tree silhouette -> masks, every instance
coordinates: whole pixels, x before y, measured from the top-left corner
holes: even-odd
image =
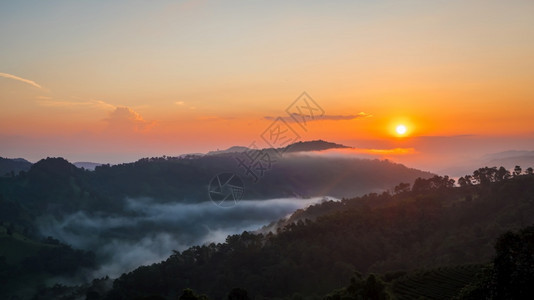
[[[514,176],[518,176],[521,175],[522,170],[521,167],[516,165],[514,169]]]
[[[249,300],[248,292],[244,289],[240,288],[233,288],[228,295],[227,299],[230,300]]]
[[[534,226],[523,229],[518,233],[509,232],[502,235],[498,240],[495,247],[496,251],[496,256],[494,260],[494,295],[496,299],[526,299],[534,296]]]
[[[184,289],[181,296],[177,299],[182,300],[199,300],[199,298],[194,292],[192,289]]]
[[[410,190],[410,184],[408,183],[400,183],[399,185],[395,186],[394,191],[395,194],[400,194],[405,192],[409,192]]]

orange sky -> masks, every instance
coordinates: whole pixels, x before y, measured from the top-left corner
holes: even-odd
[[[532,1],[337,1],[191,1],[170,1],[94,3],[73,3],[69,1],[0,4],[0,128],[0,157],[26,157],[34,161],[47,156],[63,156],[73,161],[87,160],[107,162],[131,161],[144,156],[175,155],[191,152],[200,152],[258,141],[275,116],[287,117],[285,110],[304,90],[324,109],[324,118],[309,123],[306,131],[290,122],[303,140],[320,139],[344,143],[362,149],[414,149],[399,159],[411,164],[436,158],[432,153],[441,147],[428,137],[472,136],[469,151],[480,154],[511,149],[532,149],[534,100],[534,25]],[[407,125],[407,137],[397,137],[393,129],[400,123]],[[456,144],[456,151],[462,151],[462,144]]]

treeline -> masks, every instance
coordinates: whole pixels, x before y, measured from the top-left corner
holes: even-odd
[[[106,295],[107,299],[131,299],[153,295],[158,295],[172,299],[180,296],[183,289],[191,288],[214,299],[224,298],[233,287],[245,289],[252,298],[278,298],[290,296],[297,293],[304,297],[320,297],[339,287],[356,270],[364,274],[466,264],[484,264],[492,260],[494,241],[505,231],[524,227],[534,223],[534,176],[527,174],[508,178],[504,180],[470,186],[454,187],[450,178],[438,177],[417,180],[411,189],[400,190],[395,194],[385,193],[368,195],[338,202],[327,202],[309,209],[315,211],[316,220],[301,219],[278,229],[277,233],[257,234],[246,232],[240,235],[229,236],[225,243],[196,246],[182,252],[176,252],[164,262],[139,268],[115,280],[112,290]],[[363,276],[355,279],[354,289],[365,291],[367,282],[370,286],[381,285],[377,278]],[[318,213],[324,207],[327,213]]]
[[[461,186],[469,186],[479,184],[488,184],[494,182],[498,182],[522,175],[534,175],[534,170],[532,167],[528,167],[522,174],[522,168],[519,166],[515,166],[513,173],[501,166],[500,168],[494,167],[489,167],[479,168],[478,170],[474,171],[472,175],[466,175],[458,179],[458,184]]]
[[[33,164],[28,171],[22,171],[16,176],[0,177],[0,192],[5,202],[15,203],[28,210],[31,215],[50,214],[58,216],[80,210],[113,212],[123,210],[124,198],[149,197],[158,202],[189,202],[194,203],[208,201],[208,184],[213,177],[222,172],[233,172],[242,178],[245,185],[245,199],[264,199],[300,196],[304,197],[321,196],[325,194],[340,197],[358,192],[389,188],[397,183],[403,178],[413,180],[418,177],[430,178],[431,174],[386,161],[356,159],[311,157],[303,155],[293,155],[273,161],[269,169],[265,170],[260,184],[256,184],[239,166],[236,160],[236,153],[224,153],[219,155],[178,157],[174,158],[167,157],[142,159],[136,162],[111,166],[107,165],[98,166],[92,171],[80,169],[62,158],[47,158]]]

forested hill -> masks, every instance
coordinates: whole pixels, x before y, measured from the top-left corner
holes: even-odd
[[[24,159],[20,158],[11,159],[7,158],[0,157],[0,177],[3,176],[13,176],[17,175],[20,171],[27,171],[31,167],[32,163]]]
[[[497,168],[483,168],[462,179],[462,187],[454,187],[450,178],[437,176],[429,179],[418,179],[413,186],[400,183],[394,193],[371,194],[338,202],[328,202],[309,208],[317,218],[313,220],[299,220],[279,229],[276,234],[256,234],[247,232],[228,237],[225,243],[193,247],[181,253],[177,252],[162,263],[142,267],[117,279],[108,295],[108,299],[132,299],[143,296],[158,295],[171,299],[179,296],[184,288],[191,288],[214,299],[224,298],[232,288],[238,287],[246,290],[251,298],[280,298],[298,294],[305,297],[324,295],[345,284],[355,271],[364,273],[375,272],[385,274],[392,271],[432,268],[462,264],[485,264],[492,261],[496,238],[507,230],[514,230],[534,224],[534,174],[516,174],[512,177],[507,171],[501,177]],[[456,272],[464,278],[474,277],[477,267],[445,270],[437,276],[450,276]],[[411,282],[419,282],[420,274],[401,280],[395,287],[408,293]],[[450,292],[459,292],[458,281],[455,290]],[[367,279],[376,283],[374,277]]]
[[[232,172],[242,178],[245,186],[244,199],[264,199],[282,197],[301,197],[324,196],[344,197],[389,189],[402,180],[412,181],[419,177],[429,178],[431,174],[387,161],[347,158],[297,155],[284,156],[272,161],[270,166],[257,181],[241,168],[236,159],[236,153],[225,153],[219,155],[199,156],[147,158],[136,162],[111,166],[107,165],[98,166],[92,171],[77,168],[72,164],[61,158],[47,158],[33,164],[27,172],[23,171],[17,176],[0,177],[0,192],[6,201],[11,201],[38,213],[58,214],[82,209],[94,211],[120,209],[124,199],[128,197],[149,197],[159,202],[199,202],[208,201],[208,184],[213,177],[222,172]],[[263,150],[255,150],[248,155],[255,155]]]

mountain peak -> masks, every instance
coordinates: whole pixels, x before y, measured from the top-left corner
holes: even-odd
[[[69,162],[63,158],[59,157],[54,157],[52,158],[48,157],[45,159],[43,159],[32,165],[29,172],[31,173],[40,172],[45,172],[49,174],[56,174],[62,176],[65,174],[70,174],[76,171],[77,167]]]
[[[322,140],[315,140],[311,141],[300,141],[289,145],[285,148],[286,152],[297,152],[318,151],[330,149],[349,148],[352,148],[341,144],[329,142]]]

